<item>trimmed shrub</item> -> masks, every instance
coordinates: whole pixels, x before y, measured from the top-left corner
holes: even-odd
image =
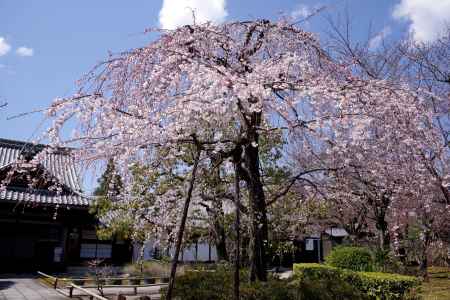
[[[395,274],[372,272],[356,272],[357,276],[347,275],[346,278],[350,283],[361,291],[365,293],[370,297],[374,299],[404,299],[408,294],[411,291],[420,284],[419,280],[415,277]]]
[[[231,269],[220,267],[215,271],[186,271],[185,274],[177,277],[173,293],[175,299],[190,300],[228,300],[233,298],[233,273]],[[272,278],[267,282],[260,282],[250,283],[246,282],[249,273],[245,271],[241,271],[241,276],[242,280],[240,290],[242,300],[294,300],[295,290],[288,287],[289,281]],[[165,294],[165,289],[162,293]]]
[[[177,276],[173,292],[174,299],[191,300],[200,300],[204,299],[213,300],[227,300],[231,292],[232,286],[231,276],[223,270],[219,270],[212,275],[212,272],[198,271],[187,271],[183,276]],[[165,288],[162,292],[165,296]],[[163,300],[166,297],[162,297]]]
[[[334,248],[326,258],[325,260],[327,264],[334,267],[356,271],[374,271],[374,261],[371,252],[367,249],[362,247],[340,246]]]
[[[408,299],[409,293],[415,289],[420,283],[418,279],[414,277],[395,274],[370,272],[356,272],[349,270],[341,269],[326,265],[312,264],[294,264],[294,275],[302,280],[307,280],[311,281],[325,279],[329,282],[344,282],[366,295],[368,299],[385,300],[389,300]]]
[[[325,265],[316,263],[299,263],[293,265],[293,273],[298,277],[303,279],[304,278],[312,280],[321,279],[326,279],[333,280],[339,278],[342,272],[337,268],[330,266]]]
[[[283,280],[270,277],[268,282],[257,282],[251,283],[247,282],[248,271],[241,271],[242,282],[240,288],[241,300],[364,300],[389,300],[408,299],[408,292],[419,284],[417,278],[393,274],[360,272],[356,272],[318,264],[294,264],[294,278]],[[233,272],[230,268],[220,267],[215,271],[187,271],[182,275],[177,277],[174,290],[174,298],[180,300],[227,300],[233,298]]]
[[[295,285],[297,292],[298,299],[319,300],[365,300],[370,298],[347,282],[346,282],[342,276],[342,270],[329,266],[317,264],[294,264],[294,280],[298,281]]]
[[[342,281],[330,280],[323,279],[317,280],[300,280],[299,278],[282,280],[276,278],[270,277],[267,282],[257,282],[251,283],[247,282],[248,275],[247,271],[241,271],[240,300],[350,300],[366,300],[359,291],[353,288],[348,284]],[[231,269],[219,268],[216,272],[198,271],[187,271],[184,275],[177,277],[174,290],[174,298],[181,300],[228,300],[233,298],[233,273]]]
[[[246,282],[241,282],[240,293],[240,299],[245,300],[289,300],[300,299],[296,297],[296,291],[293,286],[290,286],[290,281],[287,281],[274,278],[270,278],[268,282],[256,282],[252,283]],[[227,299],[232,299],[232,290],[229,290]],[[243,279],[246,280],[247,278]]]

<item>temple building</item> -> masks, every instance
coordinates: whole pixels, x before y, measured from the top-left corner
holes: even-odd
[[[68,266],[86,265],[90,260],[101,259],[112,265],[122,264],[131,260],[132,248],[129,242],[121,240],[99,241],[96,235],[96,228],[97,222],[94,216],[88,212],[92,200],[83,194],[75,162],[69,154],[71,150],[66,148],[60,148],[45,152],[46,146],[32,144],[25,142],[0,139],[0,272],[35,271],[39,270],[50,271],[58,271],[63,270]],[[33,160],[39,152],[41,154],[37,163]]]

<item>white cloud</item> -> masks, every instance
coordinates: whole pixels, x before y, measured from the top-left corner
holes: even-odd
[[[392,33],[391,27],[387,26],[385,27],[384,27],[382,31],[381,31],[372,38],[369,40],[369,44],[368,45],[369,49],[374,50],[378,48],[386,37]]]
[[[6,55],[9,51],[10,51],[11,47],[6,41],[4,37],[0,37],[0,56]]]
[[[24,47],[20,47],[16,50],[16,54],[20,56],[33,56],[34,54],[34,50],[31,48],[26,47],[22,46]]]
[[[443,31],[446,26],[450,25],[450,0],[403,0],[394,8],[393,15],[395,18],[402,19],[406,19],[410,21],[410,30],[415,40],[422,42],[429,42],[435,40]]]
[[[167,29],[174,29],[180,26],[193,23],[193,11],[194,13],[196,23],[203,23],[207,21],[218,22],[223,22],[228,14],[226,8],[226,0],[163,0],[163,4],[159,14],[159,21],[162,28]]]
[[[296,21],[300,19],[304,19],[309,16],[310,16],[312,12],[308,6],[301,4],[300,4],[293,10],[290,17]]]

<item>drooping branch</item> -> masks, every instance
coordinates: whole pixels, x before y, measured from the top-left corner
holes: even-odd
[[[313,173],[320,172],[334,171],[338,169],[332,168],[315,168],[317,169],[306,170],[308,171],[303,171],[299,173],[295,176],[288,180],[284,187],[274,195],[273,195],[269,201],[267,201],[267,205],[269,206],[273,204],[283,197],[286,196],[297,181],[303,180],[315,187],[315,184],[310,180],[306,178],[303,178],[303,176]]]

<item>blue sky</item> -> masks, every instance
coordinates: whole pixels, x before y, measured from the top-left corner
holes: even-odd
[[[6,117],[19,113],[46,106],[57,96],[67,96],[73,91],[76,81],[96,63],[106,57],[109,51],[116,52],[145,44],[150,38],[141,32],[147,27],[160,26],[159,13],[163,5],[162,1],[149,0],[119,1],[106,0],[50,1],[0,0],[0,103],[8,101],[8,107],[0,111],[0,137],[20,139],[30,139],[42,116],[35,115],[8,121]],[[327,11],[314,19],[307,25],[309,30],[319,32],[325,27],[324,15],[342,12],[347,4],[355,28],[355,36],[362,37],[366,35],[369,22],[376,33],[387,29],[390,34],[406,31],[409,23],[406,17],[402,20],[393,17],[393,13],[400,0],[299,1],[295,0],[262,1],[252,0],[196,0],[166,0],[164,4],[168,12],[167,18],[178,19],[177,11],[185,10],[186,6],[199,5],[195,9],[207,17],[230,20],[250,18],[277,18],[281,13],[301,16],[319,6],[328,6]],[[8,52],[2,51],[2,43],[10,47]],[[449,2],[447,0],[429,1],[430,2]],[[412,0],[408,2],[422,2],[418,0]]]
[[[0,0],[0,103],[8,102],[8,106],[0,110],[0,137],[14,139],[29,140],[38,129],[42,115],[35,114],[7,121],[9,116],[48,106],[55,97],[69,96],[74,90],[75,82],[94,65],[108,55],[108,51],[116,52],[145,44],[151,39],[142,33],[146,27],[169,27],[181,24],[190,16],[185,7],[194,7],[198,20],[209,19],[217,21],[256,18],[265,18],[276,19],[282,13],[300,18],[312,11],[315,7],[326,6],[328,10],[305,25],[309,31],[322,32],[326,25],[324,15],[342,13],[347,5],[354,27],[354,35],[359,38],[365,37],[370,22],[373,30],[393,37],[415,29],[417,39],[431,40],[443,21],[450,21],[450,0],[352,0],[344,1],[332,0],[314,1],[282,0],[272,1],[250,0],[168,0],[161,1],[153,0],[135,0],[131,1],[97,0],[58,1],[54,0],[28,1],[22,0]]]

